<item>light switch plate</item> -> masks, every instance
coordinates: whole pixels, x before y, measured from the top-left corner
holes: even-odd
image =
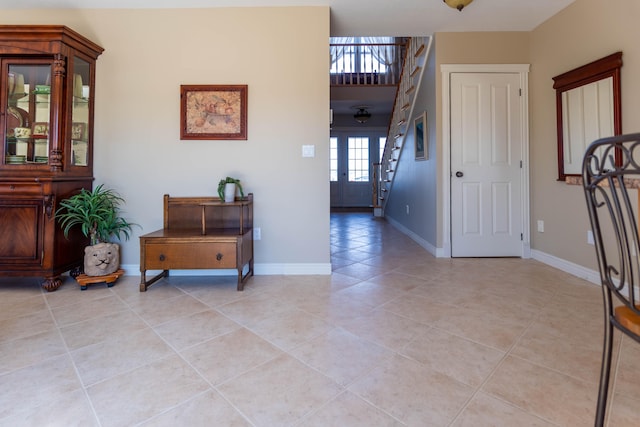
[[[302,148],[302,157],[315,157],[315,145],[303,145]]]

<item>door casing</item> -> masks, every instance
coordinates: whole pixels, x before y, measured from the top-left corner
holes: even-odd
[[[531,258],[530,241],[529,188],[529,143],[528,80],[529,64],[441,64],[442,92],[442,172],[441,176],[442,188],[442,203],[441,207],[442,223],[442,244],[436,252],[436,257],[451,257],[451,188],[450,181],[452,172],[450,167],[451,157],[451,115],[450,106],[451,74],[456,73],[518,73],[520,80],[520,85],[523,93],[520,97],[521,127],[521,148],[523,165],[521,185],[521,215],[523,235],[522,244],[522,258]]]

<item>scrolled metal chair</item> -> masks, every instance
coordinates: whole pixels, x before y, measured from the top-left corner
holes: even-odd
[[[604,342],[595,426],[604,425],[611,367],[612,349],[614,328],[640,343],[640,246],[636,213],[640,199],[635,193],[636,189],[640,189],[640,133],[598,139],[587,148],[583,161],[582,170],[583,185],[594,239],[602,287],[605,319]]]

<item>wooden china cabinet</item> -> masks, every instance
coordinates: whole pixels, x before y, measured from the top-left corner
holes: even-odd
[[[0,276],[35,276],[44,278],[42,285],[48,292],[57,289],[61,285],[60,275],[82,264],[84,247],[88,242],[79,231],[66,238],[54,216],[60,201],[84,189],[91,189],[93,178],[93,134],[95,62],[104,49],[66,26],[48,25],[0,25],[0,138],[4,146],[0,156]]]

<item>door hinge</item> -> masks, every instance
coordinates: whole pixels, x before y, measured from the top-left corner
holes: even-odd
[[[524,161],[520,160],[520,167],[522,170],[523,166],[523,162]]]
[[[523,233],[520,234],[521,241],[523,241]]]
[[[522,96],[522,90],[523,89],[519,88],[519,96]]]

